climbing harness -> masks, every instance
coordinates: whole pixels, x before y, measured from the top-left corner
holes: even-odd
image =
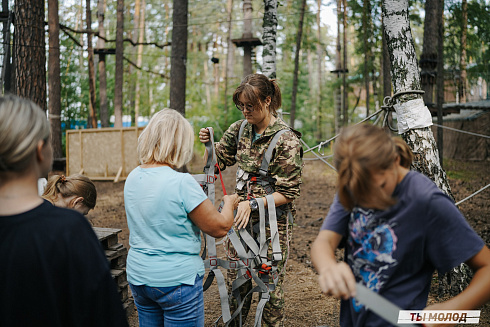
[[[251,228],[252,236],[245,227],[236,232],[232,226],[224,239],[219,242],[209,235],[205,235],[205,244],[202,256],[205,268],[210,270],[208,276],[203,286],[204,290],[208,289],[215,277],[219,291],[222,315],[215,321],[215,325],[222,319],[227,327],[233,319],[237,318],[240,326],[242,325],[241,312],[246,298],[256,292],[260,293],[260,298],[256,311],[254,326],[260,327],[263,310],[270,297],[270,292],[275,290],[281,273],[278,269],[278,263],[283,260],[276,217],[283,215],[285,209],[288,219],[286,226],[286,236],[288,233],[287,226],[292,223],[293,217],[291,212],[287,206],[276,208],[273,196],[275,180],[267,174],[268,169],[273,152],[279,138],[288,129],[283,129],[274,135],[265,153],[257,176],[248,173],[238,168],[237,173],[237,189],[247,188],[247,197],[253,197],[250,186],[254,183],[261,185],[266,193],[267,208],[265,207],[263,198],[257,198],[259,217],[259,222]],[[203,175],[193,175],[214,205],[215,195],[215,175],[216,159],[212,128],[207,128],[210,132],[210,140],[205,144],[208,156]],[[237,270],[237,278],[232,283],[232,290],[228,293],[224,276],[220,268]],[[239,289],[243,284],[251,280],[255,281],[255,285],[242,299]],[[224,243],[227,259],[217,258],[216,244]],[[237,309],[231,314],[230,307],[230,301],[233,296],[237,302]],[[244,120],[240,128],[237,138],[237,144],[248,121]],[[272,256],[268,256],[269,243],[272,247]],[[266,235],[266,225],[269,225],[270,235]],[[223,189],[225,193],[223,181],[221,180]],[[254,233],[259,238],[253,238]],[[230,246],[230,242],[233,247],[233,252]],[[218,210],[222,208],[223,202]]]

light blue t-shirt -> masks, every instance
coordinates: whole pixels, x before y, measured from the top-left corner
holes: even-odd
[[[190,174],[177,172],[169,167],[164,167],[146,168],[137,167],[130,173],[125,183],[124,192],[124,199],[128,225],[130,232],[129,242],[130,248],[127,259],[127,277],[129,282],[134,285],[144,285],[156,287],[168,287],[184,284],[193,285],[197,274],[204,275],[204,266],[200,255],[201,243],[200,230],[188,217],[188,213],[192,211],[207,198],[201,187]]]

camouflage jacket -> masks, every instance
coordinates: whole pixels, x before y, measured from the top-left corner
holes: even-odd
[[[289,130],[280,136],[274,150],[268,169],[268,175],[275,180],[275,191],[280,193],[290,199],[295,199],[299,197],[300,193],[301,177],[303,165],[303,150],[299,140],[300,133],[291,129],[284,121],[278,118],[273,124],[268,126],[260,138],[252,143],[253,133],[252,125],[247,123],[244,128],[243,133],[237,145],[238,133],[243,120],[238,121],[232,124],[224,134],[220,141],[216,145],[217,162],[223,171],[227,166],[232,166],[238,162],[238,170],[242,170],[254,176],[258,176],[263,156],[276,132],[285,129]],[[261,185],[253,184],[250,187],[254,197],[261,197],[266,195],[266,193]],[[240,196],[245,197],[247,192],[246,187],[242,189],[236,188],[235,190]]]

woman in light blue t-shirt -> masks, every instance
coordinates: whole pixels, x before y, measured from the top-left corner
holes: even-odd
[[[193,129],[187,120],[177,111],[170,109],[164,109],[154,115],[138,140],[138,154],[141,164],[130,173],[125,183],[124,194],[125,207],[130,235],[130,248],[127,259],[127,276],[138,312],[140,326],[204,326],[204,314],[202,281],[204,273],[204,265],[200,255],[201,243],[200,230],[214,237],[224,237],[233,224],[233,212],[237,202],[237,196],[225,196],[222,213],[218,212],[193,177],[189,174],[175,171],[191,160],[194,138]]]

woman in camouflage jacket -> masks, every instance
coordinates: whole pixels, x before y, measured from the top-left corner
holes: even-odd
[[[284,319],[284,298],[282,286],[284,275],[283,269],[288,256],[288,249],[291,236],[292,219],[295,213],[293,200],[299,197],[303,162],[302,163],[303,151],[299,139],[302,135],[288,126],[282,119],[277,117],[277,110],[281,105],[281,92],[275,80],[270,80],[263,74],[253,74],[245,77],[234,93],[233,100],[236,106],[244,115],[246,123],[242,120],[233,123],[224,134],[220,141],[215,145],[217,162],[221,170],[238,163],[237,174],[237,183],[235,189],[241,200],[239,204],[235,218],[235,225],[237,229],[246,228],[253,237],[257,237],[257,226],[260,218],[255,198],[262,198],[267,209],[267,202],[265,198],[268,193],[264,186],[249,181],[252,176],[259,176],[259,171],[264,155],[276,133],[282,130],[287,130],[279,138],[276,144],[266,174],[273,179],[273,196],[276,207],[278,229],[282,256],[282,260],[277,264],[280,277],[274,290],[270,292],[270,299],[265,306],[261,322],[265,326],[282,326]],[[202,128],[199,134],[200,141],[204,143],[209,142],[209,130]],[[248,296],[242,310],[242,318],[246,318],[250,305],[251,296]],[[240,287],[240,291],[242,299],[253,284],[249,281]],[[228,270],[228,286],[236,277],[236,271]],[[269,255],[273,251],[269,245]],[[239,138],[239,132],[242,127],[242,132]]]

